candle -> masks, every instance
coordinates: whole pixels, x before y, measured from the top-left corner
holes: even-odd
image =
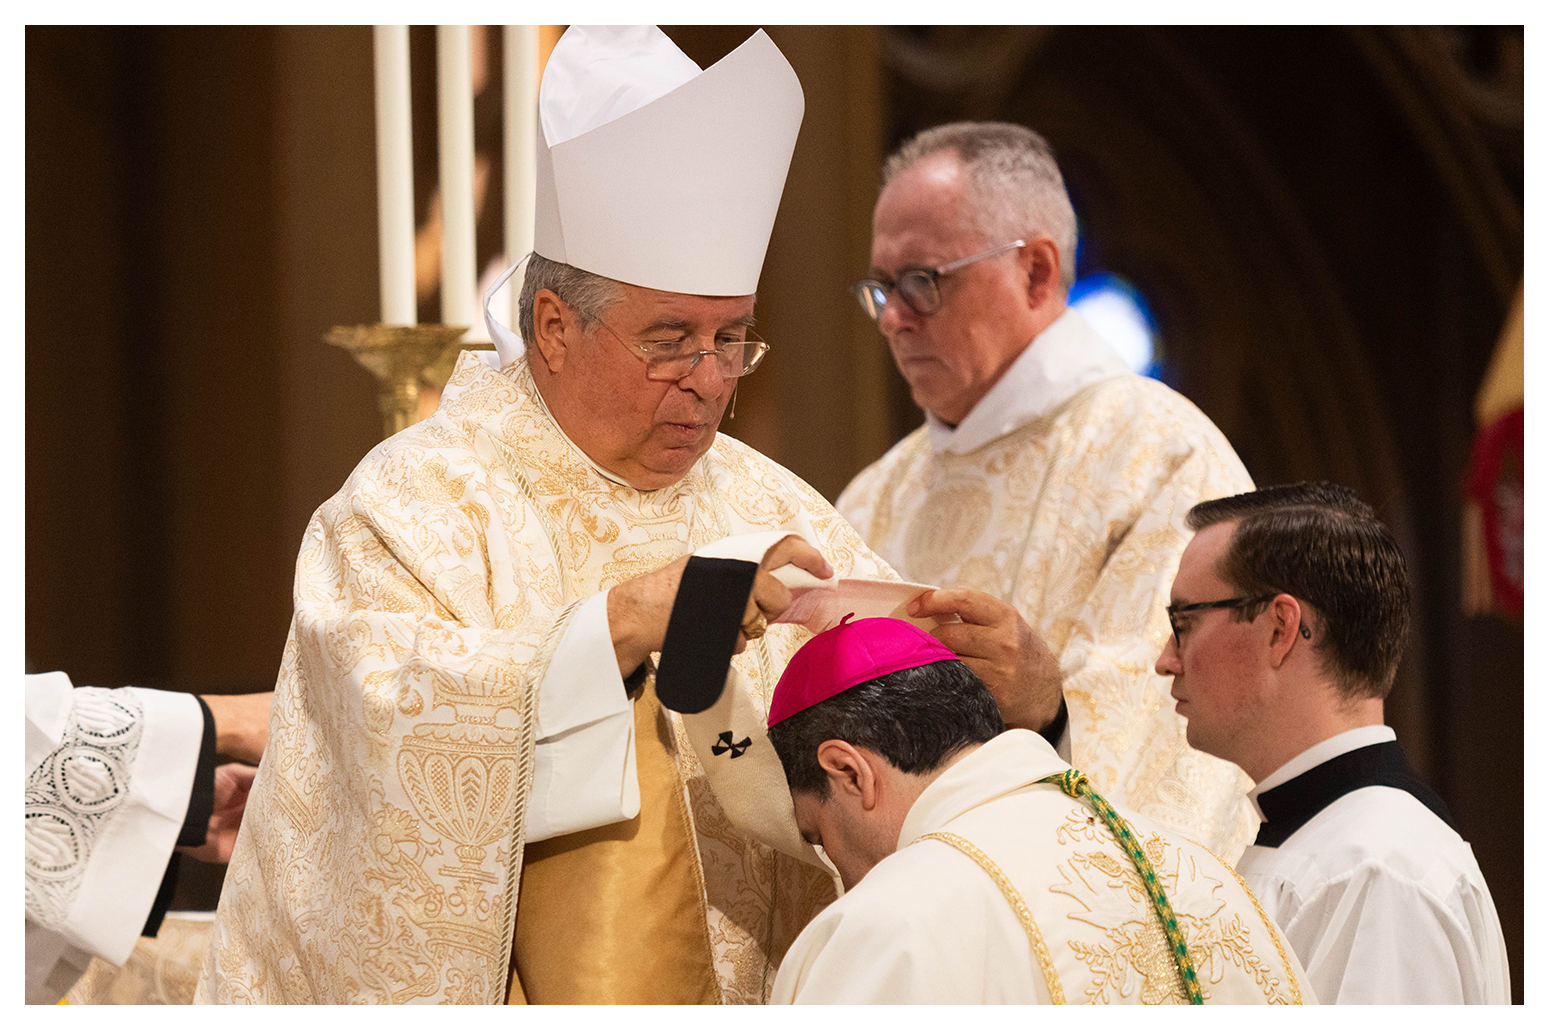
[[[376,126],[381,322],[390,325],[413,325],[417,321],[414,249],[414,220],[408,26],[402,25],[380,25],[374,27]]]
[[[474,176],[473,106],[469,28],[465,26],[439,26],[437,33],[439,152],[440,187],[443,218],[441,296],[442,324],[470,327],[477,324],[475,225],[473,188]]]
[[[505,199],[504,242],[507,262],[518,262],[532,249],[534,232],[538,69],[538,26],[509,25],[504,28],[504,187]],[[518,325],[519,280],[510,281],[510,326]]]

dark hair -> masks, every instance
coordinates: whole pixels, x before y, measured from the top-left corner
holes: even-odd
[[[1238,522],[1215,571],[1220,578],[1245,595],[1287,593],[1308,604],[1323,628],[1315,645],[1326,669],[1346,698],[1384,698],[1391,688],[1402,653],[1409,623],[1409,589],[1405,561],[1397,542],[1369,505],[1344,486],[1323,482],[1272,487],[1194,505],[1187,517],[1187,525],[1196,531],[1219,523]],[[1234,617],[1251,620],[1263,610],[1261,605],[1238,610]]]
[[[881,755],[902,772],[914,774],[930,772],[963,747],[988,741],[1005,730],[998,706],[983,682],[962,661],[948,660],[896,672],[857,685],[771,726],[768,733],[783,765],[790,789],[811,792],[826,800],[830,793],[827,775],[818,764],[817,749],[825,740],[838,739]]]

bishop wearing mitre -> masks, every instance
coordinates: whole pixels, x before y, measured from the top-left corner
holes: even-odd
[[[498,361],[464,353],[433,416],[376,446],[309,522],[297,563],[293,618],[276,687],[270,737],[224,886],[198,999],[216,1002],[763,1002],[793,937],[834,895],[833,877],[799,835],[778,760],[762,731],[774,683],[811,628],[778,619],[792,598],[787,582],[896,578],[816,492],[777,464],[716,430],[739,376],[752,372],[769,347],[751,332],[756,285],[801,119],[804,99],[794,71],[763,31],[703,71],[654,27],[575,27],[554,48],[540,88],[535,248],[521,283],[518,335],[486,313]],[[668,666],[679,659],[680,686],[714,665],[710,695],[666,709]]]

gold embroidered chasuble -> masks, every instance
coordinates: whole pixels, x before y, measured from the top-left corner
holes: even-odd
[[[644,493],[604,478],[562,434],[541,403],[523,360],[496,372],[470,353],[457,365],[436,415],[377,446],[312,519],[298,557],[294,617],[276,688],[270,744],[252,791],[223,892],[199,997],[217,1002],[498,1002],[506,1000],[533,762],[538,687],[575,611],[585,599],[725,536],[771,530],[798,531],[817,544],[841,576],[894,577],[823,499],[788,471],[724,435],[675,486]],[[722,764],[714,790],[703,763],[727,760],[696,753],[681,716],[653,709],[636,717],[638,747],[656,746],[667,765],[641,760],[642,821],[667,826],[673,818],[651,810],[650,770],[665,768],[687,818],[689,881],[715,983],[687,990],[729,1002],[764,1001],[780,957],[812,915],[835,897],[830,874],[767,846],[730,822],[716,788],[734,811],[749,811],[739,765]],[[727,694],[737,691],[743,723],[760,722],[779,674],[810,630],[776,624],[734,661]],[[549,856],[586,842],[582,833],[533,846]],[[587,935],[559,935],[552,947],[588,948]],[[538,976],[547,985],[562,979],[551,962]]]
[[[1245,796],[1252,783],[1235,766],[1190,748],[1170,697],[1171,680],[1153,672],[1170,626],[1164,611],[1179,557],[1191,534],[1183,522],[1189,507],[1200,501],[1250,490],[1254,485],[1223,435],[1188,400],[1154,380],[1127,373],[1089,385],[1052,410],[1036,415],[966,453],[932,449],[927,425],[916,430],[852,481],[838,501],[839,510],[905,580],[978,589],[1013,604],[1058,657],[1069,715],[1069,763],[1089,775],[1101,794],[1235,861],[1258,825]]]

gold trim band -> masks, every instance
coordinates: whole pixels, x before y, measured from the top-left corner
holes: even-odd
[[[942,831],[924,834],[920,839],[935,839],[954,847],[978,864],[994,882],[1014,911],[1026,934],[1033,952],[1038,962],[1053,1004],[1067,1004],[1048,949],[1025,901],[998,865],[976,846],[958,835]]]

